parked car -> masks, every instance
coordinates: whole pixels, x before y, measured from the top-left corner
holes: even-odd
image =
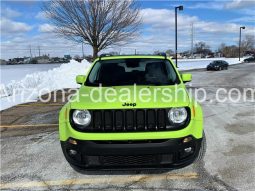
[[[229,65],[226,61],[222,60],[217,60],[212,62],[207,66],[207,70],[216,70],[214,71],[218,70],[218,71],[226,69],[227,70]]]
[[[65,106],[61,109],[59,119],[59,132],[62,149],[65,157],[72,167],[79,172],[82,169],[122,169],[133,168],[137,169],[146,168],[174,168],[186,166],[194,162],[199,163],[205,151],[205,136],[203,132],[203,115],[201,107],[197,102],[189,97],[190,96],[185,89],[184,83],[192,80],[191,74],[180,74],[175,65],[169,57],[163,56],[134,55],[128,56],[104,56],[95,60],[91,68],[86,75],[77,75],[76,82],[81,85],[79,90]],[[152,99],[146,101],[140,99],[141,91],[145,89],[148,94],[148,91],[157,91],[157,96]],[[106,94],[111,92],[111,96],[113,96],[112,91],[117,91],[114,97],[110,98],[116,101],[107,101]],[[164,95],[169,93],[174,98],[169,101],[163,100]],[[128,91],[132,94],[128,101],[123,101],[127,95]],[[178,97],[176,94],[175,88],[178,88]],[[101,93],[103,99],[99,99]],[[96,98],[91,98],[96,94]],[[157,90],[161,88],[162,91]],[[165,87],[166,92],[163,91]]]
[[[255,56],[251,57],[244,59],[244,62],[248,63],[251,62],[255,62]]]

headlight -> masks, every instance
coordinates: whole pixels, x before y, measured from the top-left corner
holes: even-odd
[[[170,121],[170,122],[178,124],[185,122],[185,119],[186,121],[188,115],[187,112],[186,108],[181,107],[179,108],[171,108],[168,113],[168,117]]]
[[[72,117],[73,117],[73,122],[78,125],[82,126],[86,126],[85,127],[89,125],[91,121],[91,115],[89,111],[87,110],[74,110]]]

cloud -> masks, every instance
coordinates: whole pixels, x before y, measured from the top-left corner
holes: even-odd
[[[223,3],[215,2],[204,2],[200,3],[195,3],[191,5],[188,5],[187,8],[190,9],[213,9],[218,10],[223,9],[224,5]]]
[[[17,33],[22,33],[30,31],[33,27],[27,24],[22,22],[18,22],[11,20],[7,18],[2,17],[1,19],[0,28],[2,34]]]
[[[41,55],[45,54],[49,54],[51,56],[59,56],[63,57],[64,55],[69,54],[73,56],[79,54],[77,55],[81,55],[81,45],[65,39],[57,37],[55,34],[49,33],[40,33],[40,34],[33,36],[28,36],[16,34],[14,34],[10,37],[4,41],[1,42],[1,59],[7,59],[15,57],[19,57],[30,56],[30,47],[31,45],[32,55],[34,56],[38,56],[39,54],[38,49],[39,45],[41,50]],[[88,46],[84,46],[85,54],[90,54],[92,53],[92,49]]]
[[[225,3],[224,8],[229,9],[238,9],[249,8],[253,6],[255,6],[255,1],[253,0],[232,0],[234,1]]]
[[[147,24],[153,26],[153,28],[174,28],[174,18],[175,14],[174,11],[166,9],[157,9],[147,8],[141,10],[141,14],[143,21],[144,24]],[[189,27],[190,23],[195,22],[199,19],[198,18],[193,16],[188,16],[181,14],[179,14],[178,17],[178,26],[180,26],[183,28]],[[187,23],[189,23],[188,27],[187,24]]]
[[[46,14],[44,11],[39,11],[41,12],[38,12],[36,16],[35,17],[35,18],[43,20],[47,19]]]
[[[55,27],[52,25],[46,23],[39,26],[39,31],[43,33],[46,33],[53,32]]]
[[[191,9],[212,9],[216,10],[231,9],[235,9],[239,10],[240,9],[248,9],[254,6],[255,6],[255,1],[253,0],[233,0],[231,1],[215,1],[201,2],[195,3],[191,5],[188,5],[188,8]]]
[[[229,22],[232,22],[237,23],[235,22],[240,23],[245,23],[243,22],[248,23],[254,23],[255,19],[255,16],[253,15],[249,16],[241,17],[229,20]]]
[[[134,53],[135,49],[140,53],[153,53],[155,50],[164,51],[168,49],[174,49],[175,38],[174,34],[174,11],[166,9],[158,9],[146,8],[141,10],[141,13],[143,17],[143,25],[140,37],[126,45],[120,46],[112,46],[102,52],[115,51],[120,51],[125,54]],[[41,49],[41,54],[49,54],[52,56],[62,56],[66,54],[75,55],[81,55],[81,45],[65,39],[57,37],[51,32],[55,27],[47,23],[44,23],[37,28],[40,33],[33,36],[26,36],[23,34],[14,33],[8,38],[1,42],[1,52],[3,57],[5,58],[29,56],[29,45],[31,45],[33,55],[38,55],[38,45]],[[240,24],[228,22],[225,23],[221,22],[209,22],[201,19],[195,16],[188,15],[183,12],[178,12],[178,50],[181,51],[190,49],[191,43],[191,23],[194,23],[194,44],[199,41],[205,41],[214,51],[222,42],[230,45],[238,43],[237,39],[238,37]],[[254,34],[255,29],[253,25],[246,25],[246,29],[242,31],[243,37],[247,34]],[[92,50],[91,47],[86,45],[84,49],[86,54],[92,54]]]
[[[193,23],[195,28],[200,32],[217,33],[224,33],[228,34],[235,33],[237,32],[240,26],[237,24],[233,23],[215,22],[211,22],[202,20],[197,17],[179,13],[178,16],[178,24],[179,32],[186,31],[186,35],[190,33],[191,23]],[[159,33],[164,33],[164,31],[174,30],[174,11],[165,9],[155,9],[147,8],[141,10],[142,17],[143,19],[143,23],[150,26],[151,32],[155,30],[157,30],[162,31]]]
[[[245,9],[242,9],[239,11],[243,14],[250,16],[255,16],[255,10],[254,12],[255,7],[255,5],[252,10],[252,8],[248,9],[249,8]]]
[[[190,49],[191,43],[191,23],[193,23],[194,29],[194,43],[199,41],[203,41],[207,43],[213,50],[218,48],[219,44],[223,42],[227,44],[237,44],[235,38],[239,33],[239,24],[232,23],[228,22],[212,22],[202,20],[195,16],[191,16],[180,12],[178,15],[178,50],[185,50]],[[140,37],[138,42],[134,42],[129,45],[125,46],[125,51],[131,50],[131,52],[134,52],[135,46],[138,51],[141,50],[144,52],[153,52],[154,50],[158,50],[163,51],[167,49],[174,49],[174,33],[175,35],[174,28],[174,11],[166,9],[157,9],[147,8],[141,10],[144,25],[143,32],[145,34]],[[254,33],[254,26],[247,26],[243,34],[245,35]]]
[[[5,8],[1,8],[1,17],[9,18],[13,18],[18,17],[22,15],[21,13],[17,11],[7,7],[3,7]]]

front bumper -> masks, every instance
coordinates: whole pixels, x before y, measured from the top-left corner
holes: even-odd
[[[153,168],[177,168],[186,166],[192,163],[197,158],[201,145],[202,139],[196,139],[190,135],[188,142],[184,143],[184,138],[188,138],[187,137],[171,139],[128,141],[88,141],[69,139],[66,141],[61,141],[62,150],[68,162],[73,166],[80,168],[89,170],[98,169],[106,170],[109,169],[140,169],[144,168],[148,169]]]
[[[207,67],[207,70],[217,70],[217,68],[213,67]]]

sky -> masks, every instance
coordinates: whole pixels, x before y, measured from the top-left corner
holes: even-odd
[[[168,48],[174,50],[175,37],[174,28],[174,6],[184,5],[184,10],[178,12],[178,51],[189,51],[191,48],[192,24],[193,22],[193,40],[194,44],[200,41],[206,42],[213,50],[217,50],[220,44],[224,43],[228,45],[237,45],[239,38],[239,27],[245,25],[246,29],[242,31],[242,36],[255,34],[255,0],[246,1],[242,0],[216,1],[196,1],[192,0],[186,1],[172,1],[168,0],[160,1],[144,1],[140,0],[142,23],[137,39],[122,46],[112,46],[100,53],[115,51],[124,54],[133,54],[135,50],[139,53],[152,53],[155,51],[166,51]],[[30,56],[30,47],[32,56],[38,56],[40,51],[41,55],[46,54],[51,56],[78,55],[82,56],[82,45],[59,37],[52,32],[52,26],[42,10],[43,1],[16,1],[11,0],[7,1],[1,1],[1,21],[0,25],[1,33],[1,59],[7,59],[15,57],[19,57]],[[84,50],[85,55],[92,55],[92,50],[90,46],[85,45]]]

